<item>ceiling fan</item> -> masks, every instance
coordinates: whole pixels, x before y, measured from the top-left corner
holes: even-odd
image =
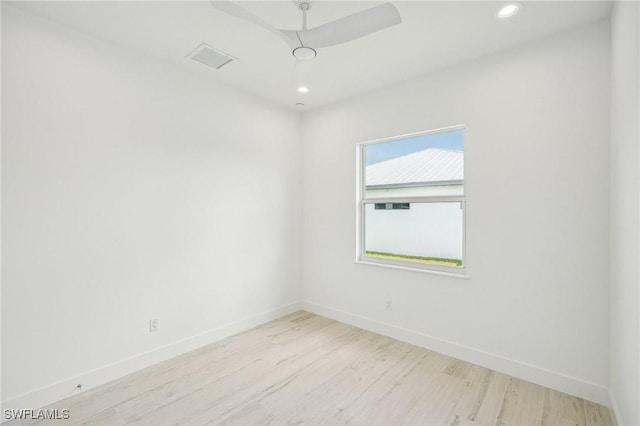
[[[298,30],[284,30],[276,28],[244,8],[237,3],[230,0],[218,1],[210,0],[213,7],[228,14],[255,24],[274,34],[284,41],[290,48],[293,56],[297,59],[295,73],[299,80],[302,63],[317,57],[317,49],[325,48],[348,42],[396,25],[401,24],[401,17],[396,7],[390,3],[385,3],[313,28],[307,28],[307,12],[311,9],[311,4],[305,1],[297,3],[302,13],[302,28]]]

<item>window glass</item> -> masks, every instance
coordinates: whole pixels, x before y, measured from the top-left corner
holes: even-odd
[[[362,144],[360,161],[362,165],[361,190],[359,207],[361,225],[359,243],[360,259],[381,263],[417,265],[426,269],[464,269],[465,236],[464,231],[465,210],[463,128],[456,128],[445,131],[427,133],[385,141]]]

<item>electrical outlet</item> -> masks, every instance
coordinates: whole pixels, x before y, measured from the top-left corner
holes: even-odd
[[[159,327],[159,322],[158,318],[154,318],[150,320],[150,324],[149,331],[152,332],[158,331]]]
[[[385,304],[386,310],[391,311],[392,309],[392,300],[386,300]]]

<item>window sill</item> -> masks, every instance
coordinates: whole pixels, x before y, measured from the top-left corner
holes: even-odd
[[[471,277],[465,273],[467,272],[458,273],[442,271],[427,269],[419,268],[415,268],[408,266],[402,266],[383,263],[374,262],[363,260],[356,260],[355,263],[360,264],[373,266],[387,268],[416,272],[449,277],[467,280]]]

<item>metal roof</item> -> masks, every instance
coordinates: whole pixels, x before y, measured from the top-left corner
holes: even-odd
[[[464,178],[463,155],[462,151],[434,148],[424,150],[370,165],[366,167],[366,187],[401,186],[414,186],[422,184],[432,185],[437,184],[447,184],[462,183]]]

